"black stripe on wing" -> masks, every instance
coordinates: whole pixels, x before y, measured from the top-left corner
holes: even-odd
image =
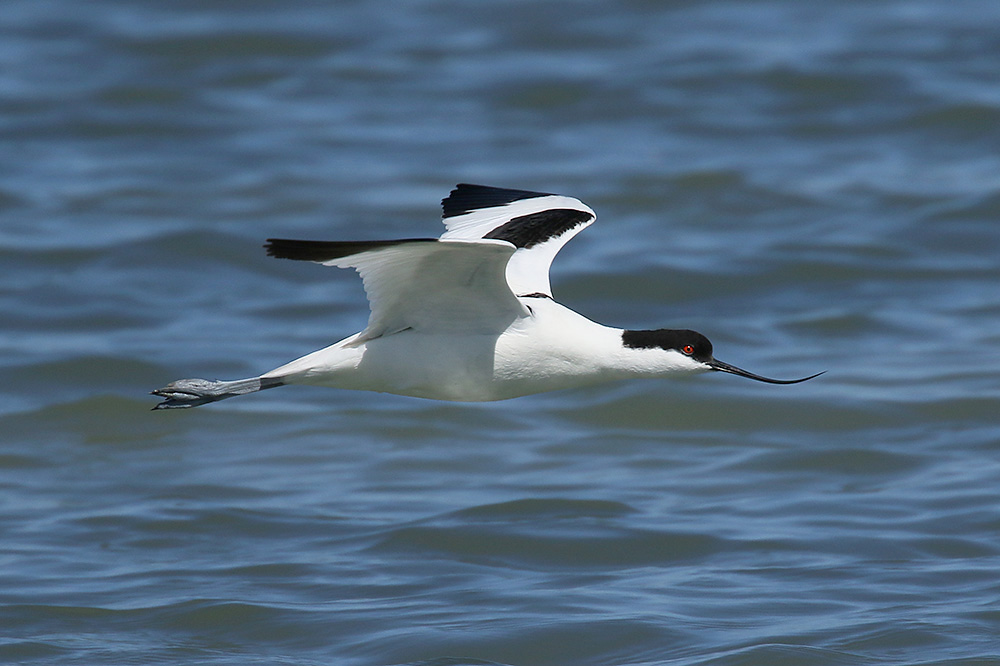
[[[442,200],[443,218],[455,217],[480,209],[502,206],[520,200],[548,196],[552,194],[521,190],[500,188],[462,183],[457,185],[451,192],[448,197]]]
[[[484,238],[502,240],[512,243],[515,247],[527,249],[561,235],[570,230],[591,221],[595,217],[588,212],[572,209],[551,209],[514,218],[485,235]]]
[[[437,242],[438,239],[420,238],[414,239],[363,241],[319,241],[280,239],[267,239],[265,246],[268,256],[287,259],[323,262],[350,256],[364,252],[403,244],[416,243]]]

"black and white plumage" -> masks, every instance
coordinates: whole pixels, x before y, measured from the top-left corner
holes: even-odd
[[[536,192],[460,184],[442,201],[445,232],[439,239],[334,242],[269,239],[266,246],[269,256],[355,269],[360,273],[372,312],[365,330],[255,378],[231,381],[181,379],[153,392],[164,399],[156,408],[190,407],[285,384],[311,384],[454,401],[490,401],[632,377],[652,377],[717,370],[771,383],[788,384],[812,379],[778,380],[762,377],[713,359],[711,343],[702,334],[684,329],[624,330],[600,325],[555,302],[549,282],[549,265],[563,245],[597,219],[593,210],[575,198]]]

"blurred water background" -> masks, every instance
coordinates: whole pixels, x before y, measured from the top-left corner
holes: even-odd
[[[33,664],[724,665],[1000,664],[1000,5],[988,0],[511,1],[301,1],[6,0],[0,29],[0,662]],[[148,391],[183,376],[234,378],[257,374],[360,329],[368,316],[360,282],[353,273],[266,258],[260,246],[267,236],[337,239],[437,236],[440,199],[459,181],[566,193],[596,208],[599,222],[565,248],[553,268],[556,298],[599,322],[626,327],[691,327],[710,336],[721,359],[773,377],[829,373],[799,386],[768,386],[725,375],[617,384],[481,406],[293,386],[193,410],[154,413]]]

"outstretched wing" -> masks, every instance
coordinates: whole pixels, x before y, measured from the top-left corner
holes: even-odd
[[[549,269],[555,256],[565,243],[597,219],[594,211],[575,198],[551,194],[466,184],[459,184],[442,202],[445,231],[440,240],[465,240],[492,239],[506,241],[517,249],[506,265],[506,280],[515,295],[540,294],[551,296]]]
[[[268,239],[266,246],[269,256],[310,261],[343,268],[355,268],[362,277],[371,310],[368,326],[359,336],[358,342],[409,329],[425,332],[502,333],[516,318],[529,314],[511,292],[505,277],[506,265],[517,249],[510,242],[495,239],[461,240],[414,239],[385,241],[335,242]]]

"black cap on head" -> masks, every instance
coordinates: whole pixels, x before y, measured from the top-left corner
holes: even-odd
[[[658,329],[656,330],[624,330],[622,336],[622,342],[625,347],[637,349],[648,348],[660,348],[666,350],[674,350],[689,356],[698,361],[707,362],[711,360],[713,350],[712,343],[703,335],[695,331],[686,329]]]

